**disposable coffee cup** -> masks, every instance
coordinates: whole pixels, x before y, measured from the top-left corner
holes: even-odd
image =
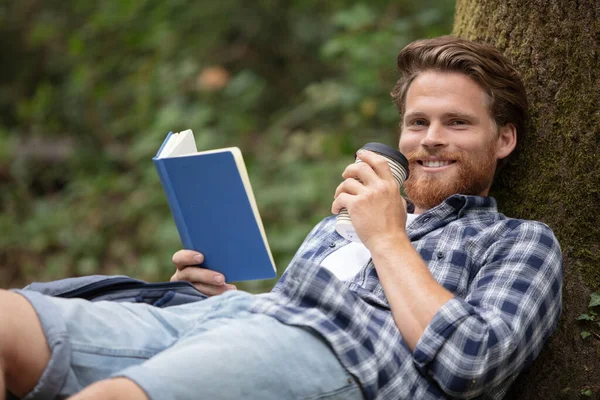
[[[371,151],[385,157],[390,167],[392,173],[398,185],[399,191],[408,176],[408,161],[404,155],[396,149],[381,143],[372,142],[365,145],[360,149]],[[353,242],[361,243],[361,241],[356,233],[352,223],[351,218],[347,210],[343,207],[338,214],[336,220],[336,231],[344,238]],[[356,154],[356,163],[363,162]]]

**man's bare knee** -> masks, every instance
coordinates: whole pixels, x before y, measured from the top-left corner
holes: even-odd
[[[68,400],[149,400],[149,399],[145,392],[134,382],[126,378],[114,378],[97,382],[87,387],[77,394],[69,398]]]
[[[0,363],[4,372],[6,388],[16,395],[22,397],[34,388],[50,358],[50,351],[39,320],[35,311],[29,302],[22,295],[0,289]]]

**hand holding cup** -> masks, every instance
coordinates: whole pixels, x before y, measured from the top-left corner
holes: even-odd
[[[378,154],[386,158],[391,171],[398,185],[398,191],[408,176],[408,161],[405,156],[396,149],[381,143],[371,142],[363,146],[360,150],[367,150]],[[351,241],[360,243],[361,241],[356,233],[352,223],[350,215],[346,209],[341,209],[337,216],[336,223],[336,231],[344,238]],[[356,156],[356,163],[362,162],[358,156]]]

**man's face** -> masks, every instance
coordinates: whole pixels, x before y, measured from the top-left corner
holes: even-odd
[[[406,96],[404,117],[402,123],[399,150],[408,157],[410,175],[404,185],[407,196],[416,205],[416,212],[422,212],[439,204],[452,194],[487,195],[493,178],[497,159],[505,155],[497,150],[502,147],[497,128],[489,112],[489,97],[475,82],[463,74],[428,71],[418,75],[408,89]]]

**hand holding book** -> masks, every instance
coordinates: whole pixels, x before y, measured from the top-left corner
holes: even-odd
[[[191,250],[180,250],[173,255],[173,262],[177,268],[170,281],[186,281],[192,283],[199,291],[208,296],[217,295],[229,290],[237,290],[236,286],[225,282],[225,278],[221,273],[204,268],[193,268],[196,266],[203,263],[205,257],[200,253]]]
[[[204,260],[201,267],[216,271],[223,274],[227,282],[272,278],[276,276],[275,265],[267,241],[241,152],[238,148],[234,147],[200,152],[197,151],[192,131],[188,130],[177,134],[169,133],[157,154],[153,159],[179,234],[185,249],[202,253]]]

